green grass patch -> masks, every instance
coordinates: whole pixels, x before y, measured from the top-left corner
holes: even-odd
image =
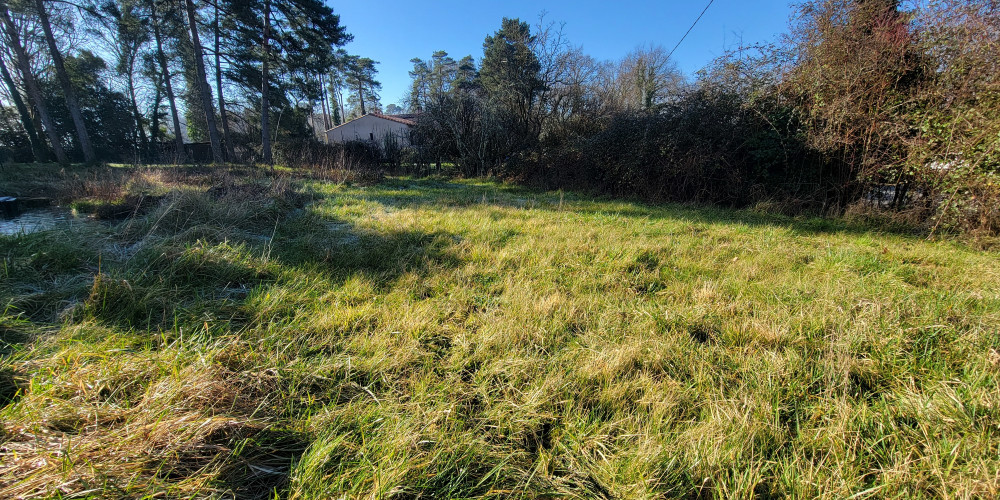
[[[0,362],[0,496],[365,498],[988,497],[1000,495],[1000,261],[998,255],[951,240],[934,240],[832,220],[796,218],[702,207],[658,206],[531,190],[483,181],[392,179],[375,186],[354,186],[286,174],[220,177],[216,172],[128,175],[115,196],[155,193],[158,203],[119,222],[0,238],[3,358]]]

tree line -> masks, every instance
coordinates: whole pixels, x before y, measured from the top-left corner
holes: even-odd
[[[208,144],[209,161],[273,163],[275,141],[315,140],[315,134],[342,122],[346,117],[380,109],[376,61],[348,53],[342,48],[352,38],[334,11],[321,0],[1,0],[0,5],[0,77],[0,155],[12,161],[77,161],[182,162],[191,158],[184,141]]]
[[[177,162],[191,158],[184,141],[203,143],[209,161],[264,162],[307,157],[328,165],[322,157],[352,155],[387,166],[453,164],[461,176],[493,175],[550,188],[582,189],[619,196],[740,206],[763,205],[790,213],[876,212],[941,228],[1000,233],[1000,8],[995,0],[809,0],[796,4],[788,33],[779,43],[733,49],[689,78],[681,74],[663,47],[643,45],[616,61],[598,61],[567,39],[558,23],[503,19],[499,29],[485,37],[482,54],[455,59],[443,50],[412,61],[411,87],[403,105],[417,119],[406,149],[398,141],[322,148],[317,133],[369,111],[382,111],[376,61],[343,50],[351,35],[322,0],[0,0],[0,154],[17,161],[86,161]]]
[[[739,206],[762,205],[790,213],[876,213],[937,227],[1000,233],[1000,8],[994,0],[936,0],[908,3],[891,0],[811,0],[796,5],[788,34],[779,43],[735,49],[711,63],[690,79],[680,74],[663,47],[641,47],[617,61],[597,61],[569,42],[555,23],[503,19],[500,29],[486,38],[478,65],[470,56],[457,61],[441,50],[427,60],[415,59],[407,107],[420,114],[413,139],[416,163],[454,162],[464,176],[495,175],[547,187],[584,189],[621,196]]]

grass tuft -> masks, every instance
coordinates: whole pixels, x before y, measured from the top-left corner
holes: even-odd
[[[686,206],[656,206],[529,190],[482,181],[388,179],[377,185],[354,185],[304,173],[167,167],[155,169],[43,170],[33,175],[80,203],[116,205],[145,196],[150,205],[119,218],[0,238],[0,497],[449,498],[1000,497],[1000,292],[997,253],[953,240],[929,240],[903,232],[883,232],[855,223]],[[18,189],[46,194],[25,171],[4,171]]]

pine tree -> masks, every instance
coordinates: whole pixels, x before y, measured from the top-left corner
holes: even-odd
[[[94,162],[96,158],[82,114],[77,96],[66,70],[63,57],[57,46],[53,33],[50,19],[43,0],[35,0],[35,8],[41,24],[46,42],[56,73],[57,78],[60,85],[76,130],[77,136],[84,158],[85,162],[90,163]]]
[[[538,75],[541,68],[539,61],[531,49],[534,39],[531,35],[529,25],[517,19],[503,18],[501,29],[493,35],[487,37],[484,43],[484,54],[479,76],[482,87],[488,97],[515,114],[522,120],[527,121],[536,98],[542,87],[542,83]]]
[[[21,97],[20,92],[16,85],[3,60],[0,57],[0,75],[8,89],[11,98],[18,112],[19,118],[29,140],[35,161],[43,162],[48,158],[31,118],[28,108]]]
[[[225,149],[228,161],[235,161],[235,153],[232,134],[229,124],[229,120],[226,108],[226,102],[223,87],[223,75],[221,61],[221,21],[220,0],[213,0],[214,14],[213,30],[214,40],[214,54],[216,87],[216,91],[218,102],[220,119],[222,126]]]
[[[178,108],[164,46],[163,36],[161,35],[163,19],[159,12],[157,0],[147,0],[151,15],[151,22],[155,43],[155,57],[162,75],[162,79],[171,114],[175,138],[175,162],[183,161],[185,155],[183,137],[180,122]]]
[[[231,80],[250,91],[259,93],[262,154],[263,161],[268,164],[273,161],[270,144],[274,135],[270,118],[273,107],[292,107],[287,94],[293,89],[311,100],[317,100],[322,89],[317,83],[318,75],[328,73],[337,61],[336,47],[347,43],[351,38],[329,6],[319,0],[223,0],[221,6],[228,14],[223,31],[232,33],[228,42],[233,62],[227,73]]]
[[[20,34],[12,19],[6,1],[0,0],[0,20],[7,35],[7,40],[15,54],[23,82],[34,105],[56,158],[60,164],[68,165],[69,161],[66,155],[38,83],[31,71],[31,65],[29,57],[21,41]]]
[[[377,62],[369,58],[352,56],[347,65],[345,83],[352,92],[348,100],[356,110],[360,111],[360,115],[364,115],[371,111],[377,111],[380,106],[380,97],[381,83],[376,80],[377,70],[375,66]]]
[[[127,96],[129,100],[135,128],[135,141],[144,155],[149,149],[149,141],[144,128],[145,116],[139,111],[136,80],[141,52],[146,43],[150,41],[149,23],[147,14],[141,10],[140,0],[112,0],[101,4],[96,11],[90,12],[100,25],[100,29],[95,30],[104,41],[104,44],[115,58],[115,71],[125,79]]]
[[[204,111],[214,162],[223,162],[221,142],[216,124],[214,108],[211,101],[211,92],[207,79],[197,21],[195,5],[193,0],[186,0],[185,2],[195,66],[197,73],[196,87]]]

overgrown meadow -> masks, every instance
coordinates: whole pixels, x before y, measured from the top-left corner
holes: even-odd
[[[656,206],[474,181],[392,178],[380,182],[286,171],[241,171],[219,167],[61,170],[14,166],[0,173],[5,184],[21,194],[51,194],[97,217],[30,234],[0,236],[0,427],[0,498],[735,498],[801,497],[846,498],[986,498],[1000,495],[1000,269],[996,251],[942,237],[879,231],[848,222],[679,205]]]

